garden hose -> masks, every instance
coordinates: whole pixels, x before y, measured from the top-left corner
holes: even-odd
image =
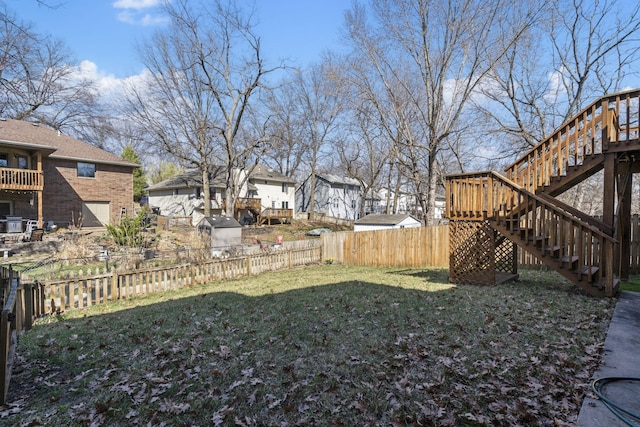
[[[605,385],[619,381],[633,381],[640,382],[640,378],[628,377],[605,377],[597,379],[592,382],[592,389],[594,392],[607,408],[617,417],[628,425],[634,427],[640,427],[640,415],[634,413],[621,407],[605,396],[602,390]]]

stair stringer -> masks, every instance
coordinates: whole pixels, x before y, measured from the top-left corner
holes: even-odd
[[[508,227],[504,224],[500,224],[492,220],[490,222],[493,228],[523,250],[535,256],[546,266],[560,274],[576,286],[592,296],[599,297],[603,297],[607,296],[604,287],[599,285],[598,286],[585,280],[580,280],[575,272],[563,267],[562,257],[553,258],[552,255],[542,250],[530,242],[526,242],[521,238],[517,238],[515,234],[512,234]]]

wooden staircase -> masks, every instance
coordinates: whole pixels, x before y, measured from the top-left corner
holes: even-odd
[[[516,246],[530,253],[588,293],[595,296],[614,296],[618,289],[618,274],[624,270],[627,240],[625,219],[630,216],[630,180],[621,179],[625,171],[627,176],[640,171],[640,145],[638,126],[640,115],[640,90],[601,97],[579,113],[506,169],[505,176],[492,171],[452,175],[447,176],[447,213],[451,227],[450,279],[455,282],[493,284],[499,280],[495,270],[501,265],[492,259],[510,250],[503,247],[505,237],[512,245],[514,255]],[[604,169],[603,219],[599,220],[559,201],[554,197]],[[509,273],[517,276],[517,262],[513,261]],[[485,262],[469,262],[470,254]]]

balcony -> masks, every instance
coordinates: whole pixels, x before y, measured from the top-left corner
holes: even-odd
[[[234,210],[237,211],[245,209],[249,210],[255,213],[259,213],[261,209],[261,199],[257,198],[238,198],[236,201]],[[226,203],[223,199],[222,205],[222,209],[225,210],[226,208]]]
[[[11,168],[0,168],[0,190],[40,191],[43,191],[43,171],[34,170]]]

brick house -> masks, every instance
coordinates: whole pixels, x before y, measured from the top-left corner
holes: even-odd
[[[58,132],[45,126],[25,121],[0,119],[0,232],[15,231],[6,229],[15,218],[37,220],[40,226],[53,223],[65,227],[71,224],[88,227],[101,226],[118,220],[123,210],[129,213],[133,212],[133,170],[139,166],[111,153]]]

